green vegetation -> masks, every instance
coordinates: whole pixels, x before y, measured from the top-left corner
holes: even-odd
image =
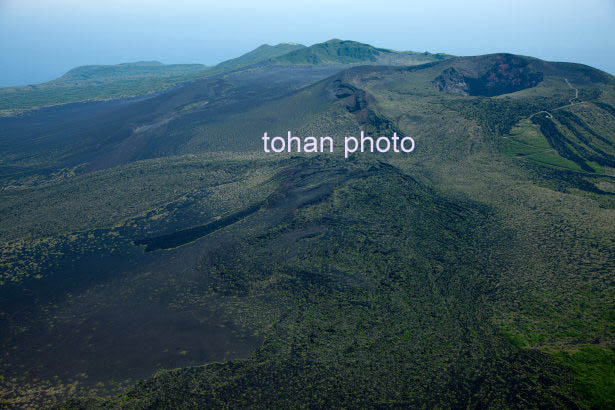
[[[304,45],[293,43],[281,43],[274,46],[264,44],[253,50],[239,57],[225,61],[215,66],[214,69],[236,69],[258,63],[298,50],[306,48]]]
[[[54,405],[62,409],[321,408],[391,408],[585,409],[612,408],[615,334],[613,273],[615,269],[615,80],[588,67],[517,57],[523,70],[508,72],[501,84],[483,84],[510,55],[439,59],[429,55],[427,64],[402,63],[400,53],[337,39],[253,64],[252,55],[236,63],[238,68],[135,101],[65,107],[0,119],[3,146],[0,156],[0,253],[0,295],[6,315],[0,316],[0,404],[28,408]],[[297,136],[332,136],[338,144],[361,129],[374,136],[397,133],[414,137],[417,149],[411,154],[315,155],[263,154],[261,132],[284,136],[289,129]],[[491,96],[455,94],[434,80],[452,67]],[[513,93],[503,93],[520,78],[532,80]],[[275,51],[265,46],[261,56]]]
[[[304,65],[341,64],[374,64],[397,65],[414,65],[443,60],[452,56],[444,54],[437,54],[413,52],[400,52],[392,50],[374,47],[370,45],[357,42],[333,39],[326,42],[317,44],[306,48],[301,48],[272,59],[274,63]]]
[[[191,64],[166,65],[156,62],[141,62],[115,65],[99,66],[86,66],[75,68],[56,80],[37,85],[4,88],[0,89],[0,115],[10,115],[25,110],[53,105],[85,101],[115,99],[153,93],[190,80],[197,78],[207,71],[208,67],[197,64]]]
[[[567,366],[571,367],[577,375],[577,381],[579,389],[594,409],[607,409],[615,407],[615,352],[611,349],[603,349],[598,347],[588,346],[577,349],[579,350],[558,352],[555,356]]]
[[[532,161],[540,164],[549,165],[559,168],[575,171],[583,170],[574,162],[559,155],[556,149],[552,148],[547,139],[543,136],[538,127],[529,121],[524,121],[513,128],[504,143],[503,152],[518,159],[522,159]]]
[[[316,65],[325,64],[346,65],[371,63],[381,64],[413,65],[450,58],[448,55],[410,52],[399,52],[383,49],[377,49],[369,45],[348,41],[332,40],[327,42],[307,47],[294,43],[283,43],[273,46],[265,44],[239,57],[225,61],[213,67],[209,67],[198,64],[185,64],[165,65],[156,61],[79,67],[71,70],[60,78],[42,84],[0,89],[0,117],[20,114],[28,110],[49,106],[79,102],[108,100],[152,94],[184,83],[208,77],[223,75],[244,68],[251,68],[259,63],[262,69],[271,70],[273,65],[304,64]]]

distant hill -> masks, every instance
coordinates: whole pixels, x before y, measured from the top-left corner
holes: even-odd
[[[423,53],[410,51],[402,52],[381,48],[377,48],[368,44],[352,41],[333,39],[328,41],[294,51],[272,59],[272,62],[283,64],[311,65],[330,64],[376,64],[399,65],[413,65],[446,59],[451,57],[445,54],[432,54],[427,52]]]
[[[386,101],[379,88],[399,93],[403,96],[391,118],[404,118],[409,107],[430,102],[416,118],[433,118],[427,123],[436,124],[444,130],[456,128],[455,121],[475,121],[491,133],[502,135],[514,134],[502,140],[502,149],[509,155],[529,162],[577,171],[605,174],[604,167],[615,166],[615,152],[611,143],[605,141],[609,126],[608,105],[583,105],[604,120],[593,122],[586,115],[554,110],[551,118],[533,114],[568,105],[578,90],[578,99],[589,101],[607,93],[613,81],[611,76],[593,68],[576,64],[546,62],[534,58],[504,54],[451,58],[422,65],[334,64],[333,56],[349,52],[340,61],[360,61],[356,53],[362,53],[364,59],[382,58],[382,54],[407,54],[378,49],[361,43],[334,41],[303,48],[257,64],[200,79],[143,100],[119,104],[109,104],[98,107],[66,107],[66,112],[59,110],[4,122],[4,134],[16,144],[14,154],[26,155],[31,166],[40,160],[48,166],[55,157],[60,167],[72,167],[88,163],[87,169],[98,169],[158,156],[189,154],[197,150],[245,151],[258,149],[259,140],[254,138],[254,129],[282,130],[291,125],[293,130],[304,130],[306,134],[324,132],[322,124],[318,130],[311,125],[320,122],[307,114],[323,111],[330,105],[326,95],[353,95],[356,112],[362,113],[361,127],[382,127],[389,123],[363,107],[369,97],[356,90],[368,78],[373,89],[368,93]],[[298,53],[329,55],[329,64],[276,64],[280,60],[294,60]],[[338,127],[337,119],[344,120],[345,116],[323,113],[329,133],[342,135],[354,129]],[[338,73],[344,86],[323,90],[315,83]],[[77,78],[99,72],[100,68],[83,67],[67,73],[65,77]],[[130,66],[135,70],[154,68],[155,63],[111,66],[119,71]],[[455,113],[449,121],[444,121],[440,110],[433,107],[445,107]],[[68,137],[76,143],[60,150],[54,144]],[[533,134],[540,127],[545,137],[529,139],[523,136]],[[70,118],[71,127],[59,129],[56,125],[63,122]],[[38,139],[42,132],[47,138],[33,146],[28,142]],[[552,125],[553,120],[565,130],[561,134]],[[422,121],[412,121],[412,127],[424,126]],[[233,129],[232,138],[228,138],[229,126]],[[344,66],[357,66],[344,71]],[[32,118],[41,118],[40,124]]]
[[[0,119],[0,301],[0,347],[5,353],[0,371],[0,401],[19,408],[43,408],[71,397],[57,409],[313,408],[566,409],[614,409],[615,319],[613,303],[615,252],[615,77],[590,67],[503,53],[468,57],[453,57],[380,49],[362,43],[334,40],[252,63],[272,51],[268,46],[218,72],[136,99],[60,105]],[[334,153],[263,153],[262,133],[285,136],[289,129],[296,136],[331,136],[336,143]],[[372,137],[411,136],[417,143],[412,154],[369,152],[344,157],[343,140],[362,131]],[[156,70],[158,63],[138,63],[130,67],[82,68],[67,73],[68,81],[90,83],[120,71]],[[63,88],[66,99],[79,87]]]
[[[139,62],[118,64],[116,65],[93,65],[81,66],[71,70],[59,78],[46,84],[77,83],[84,81],[111,81],[119,79],[138,78],[151,76],[162,77],[170,77],[202,72],[209,67],[199,64],[178,64],[166,65],[157,61],[141,61]]]
[[[115,65],[91,65],[78,67],[71,70],[59,78],[42,84],[4,88],[0,89],[0,115],[7,115],[24,110],[74,102],[96,100],[103,100],[148,94],[165,89],[182,82],[197,78],[207,71],[209,67],[198,64],[178,64],[166,65],[156,61],[119,64]]]
[[[264,44],[253,50],[238,57],[223,62],[213,67],[216,69],[233,69],[242,67],[280,56],[291,52],[301,50],[307,48],[304,45],[295,43],[281,43],[274,46],[268,44]]]
[[[59,78],[42,84],[0,89],[0,116],[9,116],[27,110],[68,103],[99,100],[105,100],[151,94],[184,82],[217,75],[222,75],[231,71],[256,67],[263,69],[273,66],[301,65],[315,67],[329,66],[341,69],[356,65],[366,64],[389,65],[414,65],[447,59],[449,55],[412,52],[401,52],[380,48],[358,42],[335,39],[308,47],[295,43],[281,43],[274,46],[265,44],[236,58],[225,61],[213,67],[196,64],[180,64],[166,65],[156,61],[145,61],[112,65],[91,65],[78,67],[71,70]]]

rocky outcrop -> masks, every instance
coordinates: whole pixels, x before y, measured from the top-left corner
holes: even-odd
[[[531,68],[526,59],[508,54],[495,55],[495,61],[489,68],[475,71],[483,74],[472,75],[452,67],[444,70],[433,82],[440,91],[457,95],[490,96],[495,96],[514,92],[533,87],[537,85],[542,81],[544,76],[542,72],[538,72]]]
[[[434,83],[440,91],[450,94],[459,95],[469,95],[469,87],[465,80],[465,78],[458,70],[453,67],[446,69],[434,80]]]
[[[370,107],[371,96],[366,91],[339,79],[337,79],[330,82],[326,89],[328,96],[331,100],[341,100],[345,103],[345,107],[348,112],[353,114],[360,126],[366,133],[376,135],[391,134],[396,131],[400,136],[404,134],[396,128],[392,121],[387,118]]]

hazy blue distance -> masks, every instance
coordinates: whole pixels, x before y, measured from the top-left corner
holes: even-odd
[[[279,1],[133,0],[0,0],[0,86],[40,83],[57,77],[77,66],[91,64],[112,64],[142,60],[158,60],[165,63],[200,63],[211,65],[246,52],[264,43],[274,44],[290,41],[308,45],[334,38],[351,39],[393,49],[452,53],[456,55],[473,55],[497,52],[508,52],[539,57],[548,60],[582,62],[615,74],[615,0],[515,0],[425,1],[305,0]]]

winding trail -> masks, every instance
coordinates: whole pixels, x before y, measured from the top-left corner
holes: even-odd
[[[574,102],[574,100],[578,99],[578,95],[579,93],[578,88],[573,88],[569,81],[565,78],[565,81],[571,89],[575,90],[575,97],[569,100],[572,105]]]
[[[571,85],[567,78],[564,78],[564,80],[570,89],[575,91],[575,96],[567,101],[569,101],[568,104],[549,110],[552,111],[543,110],[539,111],[532,114],[527,118],[529,120],[536,115],[544,113],[548,119],[553,119],[551,112],[558,110],[574,105],[578,103],[583,103],[578,100],[579,90]],[[548,152],[557,151],[554,149],[546,149],[548,150],[531,153],[518,157],[524,159],[531,156]],[[506,135],[504,138],[508,138]]]
[[[553,119],[551,112],[555,111],[578,104],[582,104],[582,101],[578,101],[579,90],[571,85],[567,78],[564,78],[564,80],[570,89],[575,91],[575,95],[573,98],[569,99],[569,103],[559,107],[549,110],[541,110],[534,113],[530,115],[527,119],[529,120],[536,115],[543,113],[546,114],[546,118]],[[504,136],[501,138],[507,139],[509,136]]]
[[[539,111],[532,114],[526,119],[530,120],[534,116],[541,113],[545,113],[548,119],[553,119],[551,112],[555,111],[568,107],[579,104],[583,104],[583,101],[579,101],[579,92],[578,88],[573,87],[571,83],[565,77],[564,80],[570,89],[575,91],[575,96],[568,100],[569,102],[568,104],[549,110],[552,111],[543,110]],[[535,152],[517,156],[516,158],[522,160],[528,160],[532,156],[549,152],[557,152],[557,149],[545,149],[547,150]],[[595,172],[591,174],[596,176],[600,176],[613,177],[607,174],[603,174]],[[506,135],[502,138],[508,138]],[[553,165],[558,168],[562,168],[561,167]]]
[[[533,113],[527,118],[530,119],[534,116],[541,113],[545,113],[547,118],[553,119],[551,112],[555,111],[578,104],[582,103],[582,101],[578,101],[579,90],[571,85],[567,78],[564,78],[564,80],[570,89],[575,91],[575,95],[573,98],[569,99],[569,103],[559,107],[549,110],[543,110]]]

